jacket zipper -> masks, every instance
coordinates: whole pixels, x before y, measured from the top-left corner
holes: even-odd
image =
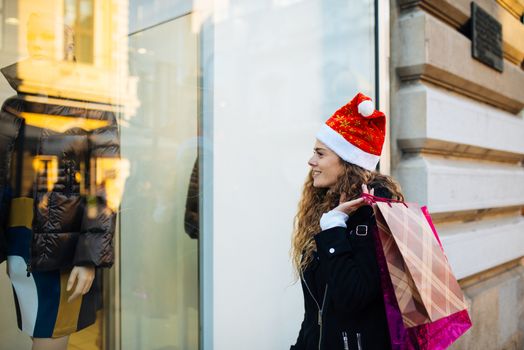
[[[361,338],[361,334],[359,333],[355,334],[357,335],[357,340],[358,350],[362,350]]]
[[[344,350],[349,350],[349,347],[347,334],[344,330],[342,333],[344,345]]]
[[[320,329],[319,340],[319,344],[318,346],[319,350],[321,349],[322,333],[323,318],[323,314],[325,303],[327,293],[328,285],[326,284],[321,308],[319,310],[319,323]]]
[[[76,165],[76,162],[73,160],[67,160],[65,163],[64,169],[66,182],[65,190],[65,194],[66,196],[70,196],[73,192],[74,187],[75,183]]]
[[[36,206],[38,194],[38,176],[41,175],[37,173],[33,183],[33,217],[32,221],[29,248],[29,259],[27,265],[27,277],[29,278],[32,272],[33,267],[32,264],[33,242],[34,238],[35,226],[34,224],[36,212]],[[38,142],[36,151],[35,155],[36,157],[40,155],[41,148],[41,142]],[[43,128],[40,132],[39,140],[43,139],[42,138]]]
[[[29,278],[31,276],[32,270],[32,254],[33,250],[32,248],[34,236],[34,225],[32,225],[31,230],[30,240],[29,247],[29,257],[26,270],[27,272],[26,276]],[[35,208],[36,199],[34,199],[33,204],[33,222],[34,220],[34,216],[36,212],[36,206]]]
[[[313,295],[310,289],[304,276],[302,274],[302,278],[310,295],[314,301],[317,306],[318,310],[318,324],[320,328],[319,342],[318,347],[319,350],[321,349],[322,333],[322,322],[323,310],[326,298],[328,287],[327,283],[326,285],[322,303],[321,307]]]
[[[23,153],[24,155],[24,148],[25,134],[26,122],[24,118],[22,118],[17,137],[16,144],[17,159],[16,162],[17,169],[16,170],[18,174],[22,174],[24,167],[23,161],[24,163]],[[15,189],[13,198],[21,198],[21,183],[22,175],[20,175],[16,180]],[[32,251],[31,247],[32,237],[32,231],[31,236],[29,251],[29,258],[27,264],[26,273],[29,278],[32,270],[31,263],[31,257]],[[11,112],[16,115],[16,112]]]

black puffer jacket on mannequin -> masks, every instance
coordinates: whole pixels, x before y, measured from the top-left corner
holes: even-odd
[[[111,107],[102,105],[97,110],[79,101],[66,101],[38,96],[18,95],[5,101],[0,112],[0,262],[6,259],[6,246],[5,231],[8,223],[11,198],[28,197],[34,200],[34,213],[32,229],[31,259],[27,269],[42,270],[64,269],[74,266],[110,267],[114,258],[112,239],[115,229],[116,209],[108,204],[108,183],[114,175],[110,168],[118,165],[120,149],[117,122]]]

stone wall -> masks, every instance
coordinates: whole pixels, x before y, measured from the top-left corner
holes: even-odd
[[[524,266],[517,266],[500,272],[488,278],[468,286],[462,286],[470,307],[470,314],[475,326],[470,330],[453,345],[449,350],[474,349],[490,349],[519,350],[523,348],[524,334]]]
[[[400,181],[408,200],[428,204],[455,274],[460,280],[470,304],[474,327],[452,348],[457,349],[523,349],[524,269],[519,259],[524,255],[524,219],[523,215],[524,195],[524,112],[524,28],[518,14],[524,12],[524,1],[479,0],[475,2],[499,21],[503,29],[504,71],[499,72],[474,59],[471,54],[471,40],[464,29],[470,16],[470,0],[391,0],[390,4],[391,16],[391,119],[391,167],[393,175]]]

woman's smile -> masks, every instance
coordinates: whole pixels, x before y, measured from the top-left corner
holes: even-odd
[[[313,186],[317,188],[327,188],[336,184],[340,175],[342,174],[343,170],[342,162],[336,153],[331,150],[317,139],[314,148],[314,154],[308,162],[308,163],[311,168],[311,175],[313,178]]]

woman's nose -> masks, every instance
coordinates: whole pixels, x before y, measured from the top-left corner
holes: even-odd
[[[312,167],[316,165],[316,160],[315,162],[314,157],[311,157],[308,162],[308,165]]]

